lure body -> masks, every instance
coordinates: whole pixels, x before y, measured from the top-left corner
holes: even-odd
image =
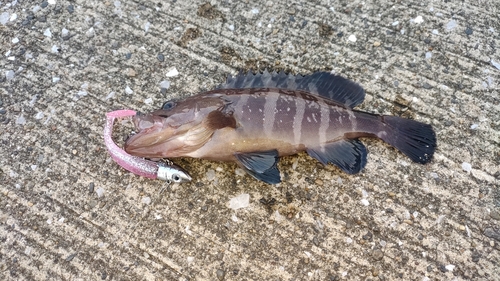
[[[280,182],[280,176],[276,165],[280,156],[291,155],[303,151],[324,164],[333,163],[349,174],[358,173],[366,164],[366,147],[357,139],[361,137],[374,137],[379,138],[392,145],[410,157],[413,161],[424,164],[430,161],[436,146],[436,138],[431,126],[415,121],[392,116],[383,116],[352,110],[364,100],[364,90],[357,84],[339,76],[324,72],[320,72],[307,76],[297,76],[265,72],[261,74],[250,74],[231,77],[218,89],[193,96],[177,102],[172,101],[165,103],[161,109],[145,115],[135,115],[134,121],[139,133],[129,138],[124,149],[132,155],[151,158],[191,157],[222,161],[235,161],[255,178],[270,183]]]

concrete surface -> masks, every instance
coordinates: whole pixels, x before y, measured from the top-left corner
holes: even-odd
[[[499,94],[500,72],[500,1],[432,1],[429,5],[418,1],[212,1],[211,5],[203,1],[50,1],[1,1],[0,6],[1,74],[0,85],[0,280],[440,280],[500,280],[500,240],[500,139]],[[105,112],[125,108],[147,111],[158,108],[166,100],[211,88],[239,69],[270,67],[304,74],[320,69],[333,70],[362,84],[368,93],[361,110],[405,116],[433,124],[438,136],[438,149],[432,164],[420,166],[378,140],[364,140],[369,150],[368,164],[362,173],[351,177],[332,167],[323,167],[306,155],[286,158],[280,163],[285,182],[271,187],[240,174],[235,165],[188,159],[174,160],[196,178],[192,183],[167,187],[163,182],[135,177],[110,161],[103,144],[102,133]],[[227,207],[229,199],[244,193],[250,194],[250,207],[234,210]],[[121,141],[131,130],[124,122],[116,138]],[[161,91],[159,84],[168,79],[171,88]],[[165,77],[175,67],[180,75]]]

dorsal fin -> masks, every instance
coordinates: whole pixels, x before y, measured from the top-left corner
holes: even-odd
[[[246,73],[241,72],[235,76],[229,75],[225,83],[218,86],[217,88],[221,89],[238,88],[236,89],[249,88],[276,88],[292,90],[302,90],[325,97],[351,108],[357,106],[363,102],[365,95],[364,89],[356,83],[340,76],[327,72],[317,72],[310,75],[297,75],[287,74],[283,72],[268,72],[266,69],[264,72],[255,74],[250,71]]]

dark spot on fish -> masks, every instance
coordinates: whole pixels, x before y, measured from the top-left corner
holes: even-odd
[[[216,110],[209,113],[206,119],[208,129],[214,130],[221,129],[227,127],[236,128],[236,121],[233,116],[232,113],[225,114],[220,111]]]

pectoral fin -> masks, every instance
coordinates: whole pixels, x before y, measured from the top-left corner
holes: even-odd
[[[322,147],[308,148],[307,153],[312,157],[324,164],[330,163],[337,166],[347,173],[352,174],[360,172],[366,164],[367,151],[365,146],[357,139],[351,140],[341,140],[327,144]]]
[[[279,159],[278,150],[271,150],[269,151],[258,152],[242,153],[236,153],[235,156],[239,164],[243,168],[251,175],[255,178],[270,184],[275,184],[281,182],[280,175],[277,165]]]

